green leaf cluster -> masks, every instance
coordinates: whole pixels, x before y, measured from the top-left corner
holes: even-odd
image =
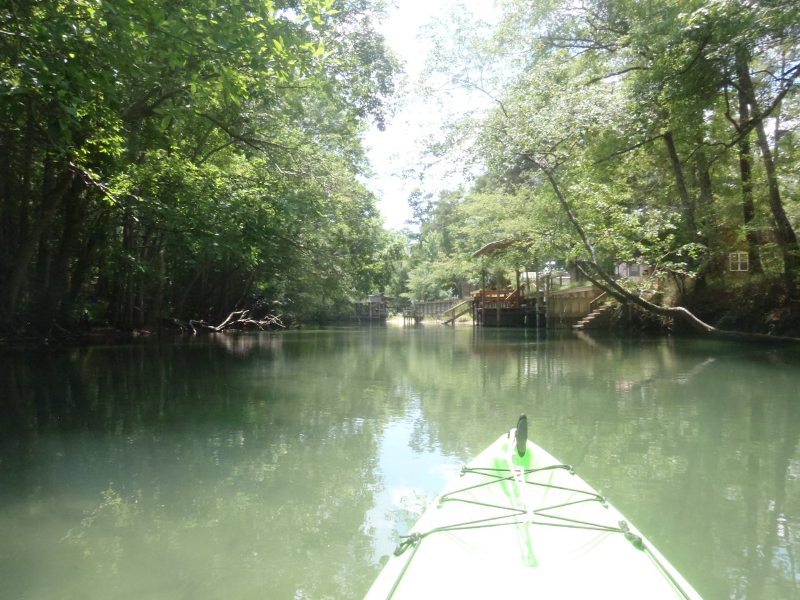
[[[748,3],[720,0],[546,2],[503,1],[498,25],[490,31],[457,23],[455,44],[440,46],[429,71],[436,82],[446,79],[491,99],[489,110],[447,123],[433,151],[472,164],[484,164],[484,176],[462,194],[454,216],[443,221],[434,205],[421,229],[420,247],[436,246],[446,226],[459,251],[442,247],[436,257],[415,267],[433,280],[444,257],[465,257],[492,240],[514,240],[513,248],[491,262],[508,280],[510,272],[534,269],[545,260],[590,262],[612,273],[616,263],[634,261],[649,265],[655,278],[668,276],[694,280],[697,291],[711,285],[734,288],[742,278],[779,282],[787,299],[800,298],[800,249],[795,232],[799,224],[797,134],[800,63],[799,8],[792,2]],[[728,272],[729,253],[747,252],[751,271],[745,276]],[[446,290],[455,274],[441,277],[439,290]],[[465,267],[460,276],[475,276]]]
[[[321,0],[144,2],[80,0],[46,0],[34,3],[12,3],[0,9],[0,178],[0,326],[13,329],[26,323],[68,322],[89,306],[96,317],[123,327],[142,327],[167,317],[218,319],[234,308],[256,302],[300,317],[342,311],[344,302],[381,287],[387,267],[375,259],[392,243],[382,231],[373,196],[356,179],[367,166],[359,136],[371,120],[382,124],[389,112],[397,65],[373,26],[377,13],[370,3]]]

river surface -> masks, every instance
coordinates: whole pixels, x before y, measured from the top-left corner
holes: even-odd
[[[108,347],[0,351],[0,597],[4,600],[361,599],[397,541],[447,482],[458,477],[458,468],[528,413],[532,438],[598,488],[644,532],[706,599],[800,599],[800,354],[795,350],[697,340],[542,337],[531,331],[430,327],[339,329],[199,338]]]

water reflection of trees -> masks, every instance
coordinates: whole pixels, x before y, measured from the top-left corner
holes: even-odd
[[[636,341],[541,338],[534,333],[445,328],[304,332],[265,336],[221,336],[215,340],[30,353],[4,352],[0,374],[0,529],[12,522],[20,535],[38,519],[17,506],[23,498],[54,514],[50,549],[28,544],[31,562],[68,561],[75,578],[72,598],[93,590],[129,588],[145,595],[159,589],[166,595],[258,597],[361,597],[375,574],[372,532],[365,528],[364,516],[374,508],[381,485],[378,451],[386,425],[400,419],[412,424],[411,445],[420,452],[435,449],[457,460],[467,461],[527,411],[534,438],[608,495],[708,597],[794,598],[800,505],[800,413],[795,399],[798,379],[795,360],[756,350],[707,343],[657,339]],[[66,490],[77,497],[64,509]]]
[[[483,331],[427,353],[422,340],[406,365],[410,385],[422,399],[426,444],[440,445],[445,451],[468,458],[509,425],[518,412],[528,412],[536,440],[565,461],[573,463],[586,478],[610,496],[709,597],[788,598],[796,596],[795,580],[800,574],[795,556],[800,548],[797,530],[800,517],[800,461],[797,446],[800,435],[800,409],[795,400],[798,381],[797,360],[758,349],[687,340],[600,340],[587,344],[570,336],[545,342],[533,336]]]
[[[296,339],[288,345],[250,346],[237,342],[234,353],[212,344],[88,349],[9,357],[2,372],[4,387],[14,392],[3,397],[3,446],[0,450],[0,526],[13,520],[20,535],[30,535],[37,523],[18,506],[34,500],[55,516],[45,545],[26,546],[30,555],[18,557],[17,563],[70,564],[68,580],[60,582],[61,597],[163,594],[168,597],[358,597],[368,585],[373,574],[353,560],[354,556],[371,556],[371,537],[362,528],[363,516],[373,504],[376,441],[381,421],[371,417],[375,407],[393,404],[364,374],[362,367],[386,359],[379,352],[370,358],[363,351],[364,339],[341,343],[322,336]],[[25,570],[1,575],[27,593],[37,587],[36,574]],[[68,514],[62,509],[66,494],[74,497]],[[9,553],[8,540],[0,543],[0,556]],[[338,352],[355,360],[333,361]]]

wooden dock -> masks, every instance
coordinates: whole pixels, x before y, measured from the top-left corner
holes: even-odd
[[[473,293],[475,324],[479,326],[494,327],[538,327],[543,325],[542,304],[538,297],[524,298],[519,287],[515,289],[481,289]]]
[[[435,320],[447,325],[454,324],[458,318],[471,313],[473,325],[488,327],[562,328],[593,321],[597,316],[590,316],[587,321],[581,321],[599,310],[606,311],[606,307],[600,308],[605,300],[601,290],[591,285],[553,291],[549,293],[539,292],[533,295],[524,296],[521,288],[497,289],[483,289],[473,292],[470,299],[453,299],[422,302],[415,302],[402,312],[404,324],[418,324],[426,319]]]

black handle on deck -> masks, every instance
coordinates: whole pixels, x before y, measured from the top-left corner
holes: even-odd
[[[528,429],[527,418],[526,414],[522,414],[519,418],[517,423],[515,436],[517,452],[520,457],[524,457],[527,447]]]

